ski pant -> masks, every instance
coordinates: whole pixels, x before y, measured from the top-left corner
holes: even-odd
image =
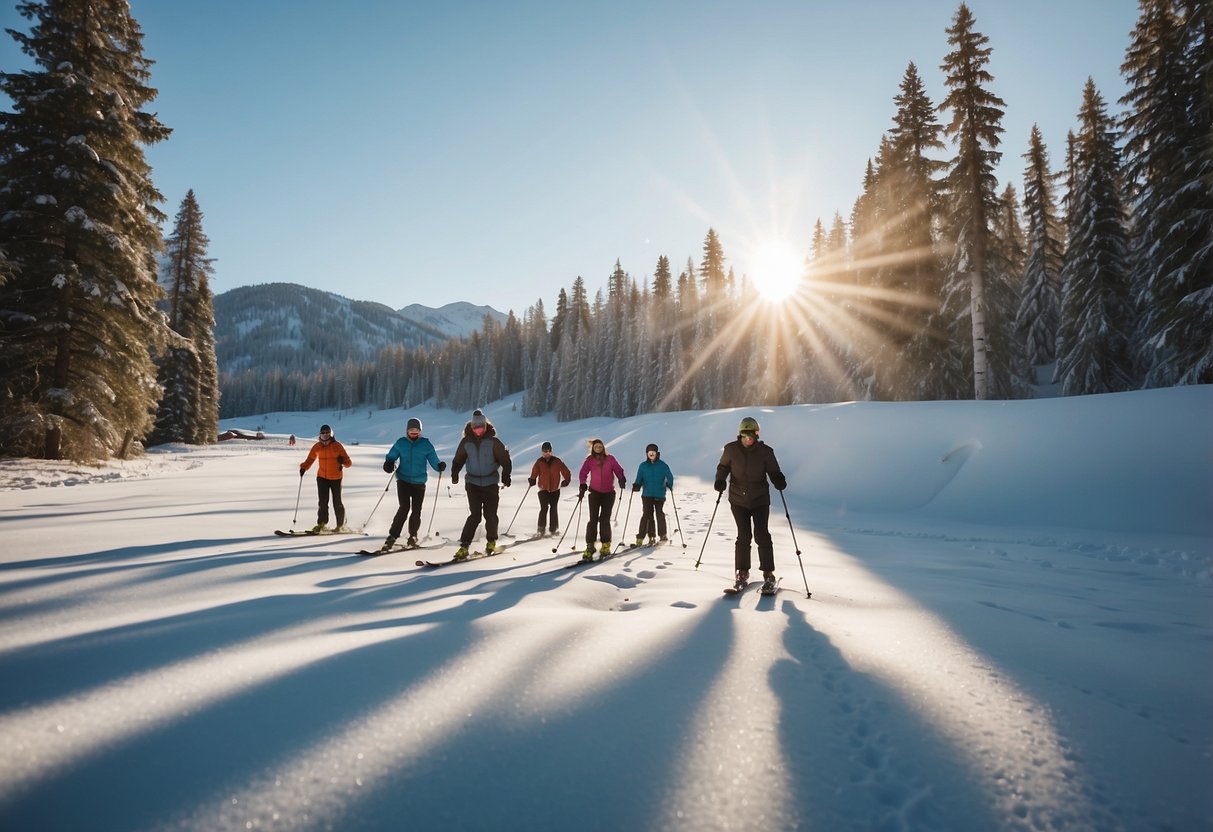
[[[591,548],[599,537],[603,543],[609,544],[612,538],[611,515],[616,495],[614,491],[604,493],[589,489],[588,493],[589,519],[586,530],[586,542]]]
[[[486,541],[496,541],[498,536],[498,518],[499,492],[497,485],[484,486],[467,484],[466,491],[469,507],[469,515],[464,525],[460,538],[460,545],[467,548],[471,543],[483,516],[485,524]]]
[[[730,507],[737,526],[738,534],[735,545],[735,569],[749,571],[751,564],[751,540],[757,541],[760,569],[765,572],[774,571],[773,542],[768,528],[770,504],[751,507],[745,507],[731,503]]]
[[[540,530],[547,528],[553,533],[557,532],[559,528],[558,505],[560,490],[548,491],[540,490],[538,494],[540,509],[538,519],[538,526]],[[548,524],[549,510],[550,508],[550,527]]]
[[[642,496],[642,514],[637,536],[642,537],[646,536],[666,538],[666,519],[664,513],[665,497],[652,497]]]
[[[331,495],[337,527],[344,526],[345,511],[341,496],[342,480],[317,477],[318,499],[318,507],[317,524],[327,524],[329,519],[329,500]]]
[[[404,522],[408,519],[408,537],[417,538],[421,521],[422,506],[426,488],[425,484],[410,483],[397,479],[397,491],[399,506],[391,525],[389,535],[393,538],[399,538],[404,527]]]

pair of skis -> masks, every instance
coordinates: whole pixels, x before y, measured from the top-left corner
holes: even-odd
[[[275,535],[283,537],[319,536],[340,535],[357,535],[363,533],[347,528],[341,528],[327,529],[317,531],[309,529],[303,530],[274,530]]]
[[[651,544],[629,545],[617,550],[613,550],[607,554],[598,556],[595,558],[587,559],[583,557],[575,562],[565,565],[566,570],[600,563],[622,554],[630,552],[637,552],[641,550],[654,550],[658,547],[666,544],[663,542],[656,542]]]
[[[477,560],[498,555],[507,550],[519,545],[539,539],[543,536],[538,534],[527,538],[519,539],[500,545],[493,552],[477,551],[469,552],[467,557],[460,559],[453,558],[442,561],[416,560],[416,565],[422,567],[433,569],[444,567],[473,560]]]
[[[726,587],[723,591],[724,597],[735,597],[741,594],[751,587],[759,587],[760,595],[767,596],[772,596],[776,594],[779,588],[782,578],[778,578],[768,587],[764,581],[759,581],[735,582],[731,587]]]

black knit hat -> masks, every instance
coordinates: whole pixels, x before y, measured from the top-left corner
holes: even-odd
[[[659,453],[659,448],[655,443],[651,443],[646,446],[646,455],[650,451],[657,453]]]
[[[552,445],[550,441],[544,441],[541,446],[541,452],[552,452]]]
[[[322,424],[319,430],[319,433],[331,433],[331,427],[327,424]]]

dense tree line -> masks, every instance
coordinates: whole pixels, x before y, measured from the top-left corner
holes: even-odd
[[[1021,199],[1011,184],[1000,189],[993,170],[1001,158],[1003,102],[991,91],[990,44],[963,3],[947,31],[951,50],[940,63],[948,93],[938,106],[930,101],[917,66],[909,63],[894,99],[892,126],[880,142],[848,221],[836,214],[829,228],[817,221],[800,292],[778,309],[762,302],[728,267],[722,240],[710,228],[697,266],[692,258],[675,278],[667,257],[658,258],[651,279],[638,284],[617,262],[602,291],[591,300],[582,277],[560,292],[550,321],[542,300],[502,326],[488,319],[478,334],[437,349],[386,349],[375,361],[275,380],[269,387],[231,379],[233,405],[249,412],[314,406],[412,406],[432,398],[438,406],[466,409],[523,389],[526,414],[553,412],[561,420],[659,411],[862,398],[889,400],[1022,397],[1034,381],[1055,381],[1067,395],[1213,381],[1213,144],[1210,3],[1193,0],[1144,0],[1122,70],[1130,84],[1125,115],[1114,118],[1093,82],[1077,93],[1077,123],[1057,171],[1037,127],[1027,137]]]
[[[638,281],[618,261],[592,299],[582,277],[560,292],[550,316],[542,301],[502,324],[487,317],[480,332],[436,346],[396,343],[371,359],[351,358],[317,369],[285,363],[275,372],[236,371],[222,378],[224,414],[419,404],[466,409],[524,389],[526,414],[553,412],[560,420],[742,405],[865,399],[1007,398],[1026,395],[1034,368],[1048,367],[1065,395],[1213,381],[1213,17],[1208,0],[1140,0],[1140,14],[1121,70],[1131,87],[1116,116],[1093,83],[1076,92],[1077,118],[1058,171],[1037,129],[1027,136],[1022,192],[997,182],[1004,110],[988,68],[992,47],[963,3],[947,29],[950,50],[940,63],[947,96],[932,103],[917,66],[908,64],[893,101],[892,125],[877,145],[850,213],[815,225],[799,291],[784,304],[767,303],[729,265],[724,242],[714,228],[676,275],[668,257],[659,257],[651,277]],[[115,455],[150,436],[207,442],[215,429],[214,328],[200,209],[188,193],[169,241],[163,288],[157,278],[163,219],[142,147],[166,138],[170,130],[142,109],[155,98],[140,30],[123,0],[50,0],[19,5],[32,30],[11,33],[36,68],[0,74],[0,87],[14,103],[0,118],[0,422],[5,454],[85,458]]]
[[[124,455],[153,432],[159,410],[166,432],[193,441],[214,441],[218,398],[206,272],[182,247],[189,245],[183,224],[169,247],[172,297],[167,299],[158,279],[163,197],[154,188],[143,148],[168,137],[170,130],[144,109],[157,95],[149,84],[151,62],[142,55],[142,33],[125,0],[50,0],[19,4],[18,11],[33,24],[29,33],[7,30],[34,64],[32,70],[0,73],[0,88],[12,101],[12,111],[0,113],[0,431],[4,454],[51,458],[93,459]],[[189,232],[196,243],[206,240],[197,225]]]

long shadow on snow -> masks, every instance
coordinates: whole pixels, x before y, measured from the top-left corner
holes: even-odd
[[[433,629],[343,652],[196,709],[172,723],[121,741],[71,764],[36,783],[0,807],[0,826],[15,828],[144,828],[199,806],[225,805],[227,796],[272,768],[290,766],[292,761],[433,674],[476,643],[476,619],[510,607],[535,588],[533,580],[502,583],[499,590],[461,610],[417,617],[417,621],[441,624]],[[249,626],[263,631],[331,614],[338,621],[341,615],[387,604],[387,596],[402,590],[396,586],[367,591],[328,590],[323,604],[313,596],[288,599],[263,599],[234,606],[248,618],[223,607],[191,615],[156,645],[135,645],[130,652],[159,649],[158,662],[173,662],[184,658],[172,648],[186,640],[194,653],[251,637]],[[560,582],[555,573],[537,579],[550,587]]]
[[[791,779],[796,788],[798,818],[803,825],[830,830],[908,829],[1000,829],[999,819],[988,811],[989,798],[980,785],[971,782],[970,773],[951,744],[904,704],[904,696],[850,666],[827,636],[812,628],[805,611],[786,599],[781,606],[788,622],[782,640],[791,658],[774,663],[770,672],[771,687],[780,700],[780,732]]]
[[[714,603],[679,637],[661,644],[659,654],[620,659],[623,671],[591,690],[578,692],[576,702],[548,713],[503,720],[490,714],[474,716],[438,746],[362,794],[333,825],[343,829],[380,829],[384,818],[406,818],[410,829],[567,829],[590,830],[654,829],[667,819],[668,799],[679,784],[673,782],[701,705],[724,666],[733,645],[729,606]],[[554,588],[578,573],[557,572],[535,578],[506,580],[485,603],[495,611],[537,591],[536,581]],[[494,697],[524,704],[530,679],[518,676]],[[604,612],[593,626],[610,627],[617,613]],[[523,673],[542,674],[544,655],[537,655],[535,668]],[[694,615],[677,609],[670,614]]]
[[[407,603],[397,583],[369,589],[330,589],[318,594],[308,593],[260,597],[49,641],[0,653],[0,677],[11,681],[0,687],[0,711],[82,692],[133,675],[230,647],[281,630],[313,622],[325,615],[340,615],[376,607]],[[348,557],[306,563],[308,569],[328,568],[348,563]],[[30,615],[29,605],[12,610],[12,618]],[[276,560],[289,555],[265,554],[266,560]]]

